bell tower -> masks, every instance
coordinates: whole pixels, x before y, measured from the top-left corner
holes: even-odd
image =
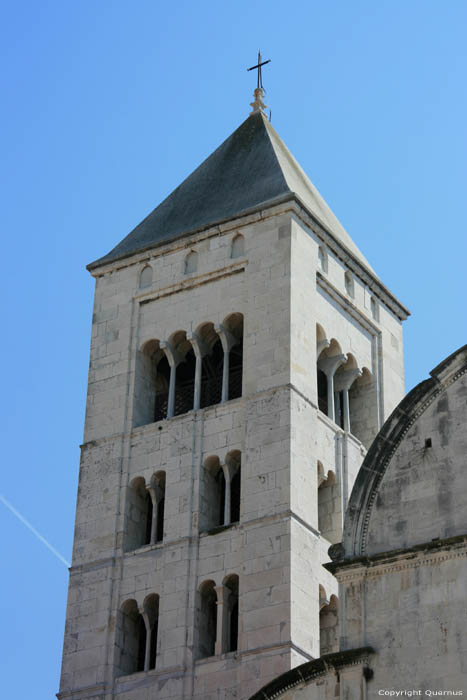
[[[107,255],[87,266],[96,283],[85,432],[82,447],[74,545],[59,699],[186,700],[245,700],[279,673],[336,648],[338,631],[337,582],[323,566],[330,544],[341,540],[343,515],[357,471],[373,437],[404,393],[402,323],[409,313],[382,283],[263,114],[262,95],[256,91],[252,114],[178,188]]]

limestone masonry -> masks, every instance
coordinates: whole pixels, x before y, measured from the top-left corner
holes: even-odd
[[[465,350],[436,370],[429,391],[396,408],[404,395],[402,323],[410,313],[382,283],[261,112],[256,112],[110,253],[88,267],[96,282],[87,404],[59,700],[131,700],[246,700],[250,698],[365,698],[377,681],[389,685],[393,665],[409,678],[414,667],[422,674],[422,655],[429,659],[432,674],[457,683],[466,670],[457,655],[465,649],[465,562],[466,504],[465,447],[465,377],[450,381],[467,362]],[[422,628],[415,623],[426,612]]]

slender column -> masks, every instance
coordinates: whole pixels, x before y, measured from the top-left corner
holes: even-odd
[[[171,365],[170,370],[169,394],[168,399],[168,403],[167,418],[172,418],[174,415],[175,391],[176,379],[176,365]]]
[[[223,325],[215,326],[216,333],[217,332],[221,341],[224,352],[223,373],[222,392],[221,403],[228,401],[229,387],[229,359],[230,349],[239,341]]]
[[[229,360],[230,350],[226,350],[224,347],[223,375],[222,388],[222,394],[221,401],[222,403],[228,401],[229,381]]]
[[[153,486],[149,486],[147,489],[151,497],[153,507],[152,514],[151,531],[150,540],[150,544],[155,544],[156,542],[157,531],[158,509],[158,500],[156,490]]]
[[[145,624],[146,630],[146,637],[145,654],[144,667],[144,671],[149,671],[150,659],[151,633],[150,621],[146,611],[144,609],[140,609],[140,612],[143,618]]]
[[[343,397],[344,421],[343,419],[344,425],[344,431],[350,432],[350,422],[349,399],[349,391],[346,387],[343,390]]]
[[[231,522],[231,476],[229,467],[227,465],[223,465],[222,468],[224,473],[225,483],[225,494],[224,517],[224,525],[229,525]]]
[[[221,586],[216,586],[215,590],[217,594],[217,619],[216,632],[215,651],[215,655],[220,655],[223,651],[223,644],[224,610],[224,596],[225,588],[222,584]]]
[[[336,376],[335,386],[335,390],[343,392],[344,427],[344,432],[350,432],[351,428],[350,421],[349,391],[353,383],[363,372],[358,368],[353,368],[351,369],[339,372]]]
[[[202,370],[202,359],[209,351],[208,347],[200,337],[193,333],[188,339],[191,343],[194,351],[196,360],[195,371],[194,398],[193,406],[194,410],[198,410],[200,408],[201,394]]]
[[[171,418],[174,416],[175,400],[176,376],[176,370],[177,366],[185,357],[180,353],[168,342],[164,341],[160,343],[160,348],[164,350],[170,366],[170,373],[169,390],[168,403],[167,418]]]
[[[329,357],[326,357],[318,360],[318,368],[326,374],[328,384],[327,389],[328,417],[335,422],[334,384],[334,375],[339,366],[345,363],[347,359],[346,355],[342,354]]]

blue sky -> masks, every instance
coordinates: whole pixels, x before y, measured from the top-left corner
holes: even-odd
[[[255,77],[245,69],[255,62],[258,47],[272,62],[264,71],[266,98],[277,130],[387,286],[413,311],[405,327],[406,389],[421,381],[437,363],[466,341],[465,279],[466,227],[467,100],[465,92],[467,4],[462,0],[382,0],[266,2],[238,0],[234,3],[83,0],[76,2],[44,1],[2,3],[1,60],[2,197],[4,338],[1,348],[5,399],[2,411],[4,439],[0,492],[66,559],[70,559],[87,375],[93,284],[84,265],[107,252],[240,124],[248,113]],[[40,700],[53,697],[58,685],[68,575],[65,565],[0,501],[1,552],[0,613],[5,632],[0,638],[4,697]]]

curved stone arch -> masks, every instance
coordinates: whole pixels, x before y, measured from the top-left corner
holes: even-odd
[[[373,442],[362,464],[353,487],[345,517],[342,544],[331,547],[329,553],[334,562],[365,555],[370,517],[384,475],[397,449],[410,428],[439,396],[445,390],[467,372],[467,345],[464,345],[430,372],[430,378],[423,381],[411,390],[395,409],[386,421]]]

